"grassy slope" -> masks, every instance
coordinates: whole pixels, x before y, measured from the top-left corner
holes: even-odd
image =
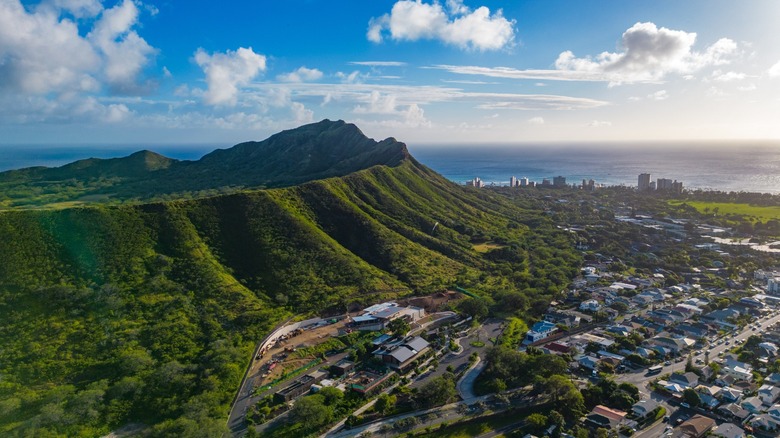
[[[537,216],[482,191],[458,187],[410,159],[395,168],[378,166],[344,177],[312,182],[292,188],[248,192],[197,200],[131,206],[0,213],[0,341],[0,434],[11,436],[28,433],[91,437],[133,420],[155,425],[155,434],[178,436],[220,434],[229,403],[255,341],[291,312],[310,312],[366,300],[370,293],[432,292],[456,281],[473,288],[561,286],[546,273],[534,281],[532,270],[549,263],[556,266],[562,240],[543,242],[515,219]],[[511,244],[522,253],[533,244],[542,254],[513,265],[484,257],[472,250],[471,240],[486,238]]]

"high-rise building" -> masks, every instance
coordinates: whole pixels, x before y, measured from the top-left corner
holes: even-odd
[[[672,190],[676,193],[682,193],[683,191],[683,182],[681,181],[674,180],[674,181],[672,184]]]
[[[553,178],[553,185],[556,187],[565,187],[566,185],[566,178],[563,176],[557,176]]]
[[[656,182],[656,189],[659,190],[672,190],[673,188],[673,182],[671,179],[663,178],[659,178]]]
[[[542,182],[541,183],[542,186],[550,186],[551,184],[550,180],[547,178],[543,178]]]
[[[511,176],[510,181],[509,187],[516,187],[518,185],[517,182],[517,178],[515,176]]]
[[[638,176],[638,185],[637,187],[639,191],[643,191],[650,190],[650,183],[651,175],[648,173],[643,173]]]
[[[524,187],[529,186],[529,179],[526,177],[524,177],[519,179],[519,185],[520,187]]]
[[[472,180],[470,180],[466,182],[466,185],[469,186],[480,187],[484,187],[485,185],[483,181],[478,177],[476,177]]]

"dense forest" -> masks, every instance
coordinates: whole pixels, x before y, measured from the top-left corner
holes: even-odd
[[[341,177],[318,180],[287,188],[247,191],[199,199],[116,206],[99,205],[55,210],[14,210],[0,213],[0,381],[0,433],[4,436],[96,436],[133,422],[145,425],[150,436],[217,436],[224,431],[228,408],[256,343],[277,324],[288,318],[403,295],[435,292],[456,284],[485,296],[523,295],[518,314],[541,311],[575,274],[580,262],[570,234],[561,230],[532,202],[513,202],[497,193],[454,185],[408,156],[392,165],[378,165]]]

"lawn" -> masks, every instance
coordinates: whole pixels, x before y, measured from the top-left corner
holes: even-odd
[[[759,206],[747,204],[735,203],[703,202],[705,201],[682,201],[677,200],[673,201],[669,201],[669,205],[678,206],[684,203],[703,213],[713,213],[717,215],[740,215],[755,221],[766,222],[773,219],[777,220],[780,219],[780,206]]]

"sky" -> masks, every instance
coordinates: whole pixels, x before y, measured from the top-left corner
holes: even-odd
[[[780,47],[776,36],[780,18],[780,2],[773,0],[603,0],[596,2],[577,0],[366,0],[202,1],[0,0],[0,146],[27,144],[69,145],[234,143],[262,139],[278,131],[327,118],[355,123],[369,136],[426,144],[693,140],[780,139]]]

